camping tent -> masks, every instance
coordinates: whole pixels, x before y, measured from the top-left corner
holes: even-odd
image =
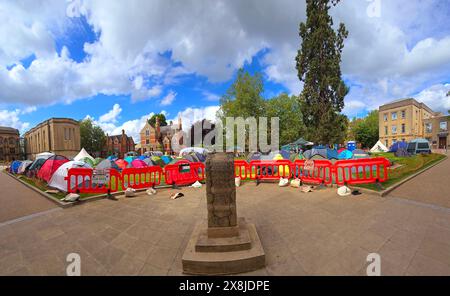
[[[145,162],[147,166],[154,166],[154,164],[150,158],[145,158],[143,161]]]
[[[103,158],[95,158],[94,163],[93,162],[94,166],[96,166],[104,160]]]
[[[137,157],[132,156],[128,156],[123,159],[128,163],[131,163],[133,160],[137,158]]]
[[[66,192],[68,191],[67,184],[68,183],[66,179],[65,179],[68,175],[68,173],[69,169],[74,168],[90,168],[92,167],[88,164],[84,162],[80,161],[68,161],[60,166],[53,174],[51,178],[48,183],[49,186],[60,190]],[[75,180],[71,180],[72,185],[73,184]],[[82,181],[81,177],[78,182],[82,182]]]
[[[142,160],[146,160],[145,159],[149,158],[149,156],[143,155],[142,155],[138,157],[138,159]]]
[[[407,150],[408,149],[402,148],[398,148],[396,152],[393,154],[397,157],[409,157],[410,155]]]
[[[41,159],[45,159],[45,160],[55,155],[56,154],[48,152],[45,152],[37,154],[35,160]]]
[[[161,160],[166,164],[170,163],[172,159],[170,156],[166,155],[162,156],[161,155]]]
[[[344,160],[351,159],[353,158],[353,153],[351,151],[347,150],[343,150],[338,156],[339,161],[340,160]]]
[[[24,160],[26,161],[23,161],[18,169],[18,174],[24,174],[28,166],[29,167],[33,162],[29,160]]]
[[[92,160],[92,159],[88,157],[84,157],[83,159],[77,161],[81,161],[86,163],[89,164],[90,167],[94,167],[95,166],[94,161],[96,160]]]
[[[431,153],[431,149],[428,141],[429,140],[417,138],[419,139],[415,139],[410,142],[407,147],[407,152],[412,154],[425,153]]]
[[[327,149],[325,148],[313,148],[313,149],[305,151],[303,154],[303,156],[307,159],[311,159],[316,155],[318,155],[325,159],[327,159]]]
[[[154,164],[162,167],[164,166],[164,162],[162,160],[159,156],[151,156],[151,158],[150,158]]]
[[[56,155],[47,159],[39,170],[37,174],[37,177],[48,182],[56,170],[63,164],[69,161],[66,157],[58,155]]]
[[[116,164],[121,170],[127,168],[128,164],[128,162],[122,159],[119,159],[115,161]]]
[[[387,152],[390,150],[379,140],[370,150],[370,152],[374,153],[381,152]]]
[[[79,152],[77,156],[74,157],[74,160],[77,161],[82,161],[85,157],[90,158],[93,163],[94,159],[90,154],[89,156],[89,154],[83,147],[80,152]]]
[[[183,154],[183,158],[189,161],[190,162],[197,162],[197,158],[196,160],[193,155],[189,154],[185,154],[184,156]]]
[[[338,151],[334,149],[329,149],[328,147],[327,152],[327,159],[338,159],[338,155],[339,155]]]
[[[355,149],[352,153],[353,153],[353,158],[358,159],[363,158],[367,158],[369,157],[368,153],[363,150],[359,149]]]
[[[113,155],[109,156],[106,158],[109,160],[115,161],[119,158],[117,156]]]
[[[253,160],[261,160],[261,158],[262,154],[259,152],[253,152],[249,153],[249,154],[247,158],[248,163],[249,162]]]
[[[396,142],[390,147],[389,152],[395,152],[400,148],[402,148],[407,149],[408,145],[406,142],[402,141],[397,141],[399,142]]]
[[[206,156],[203,154],[196,152],[195,154],[197,158],[198,158],[200,162],[205,162],[206,160]]]
[[[206,154],[210,152],[206,148],[198,147],[188,147],[186,148],[181,149],[179,155],[182,156],[186,154],[188,154],[192,152],[197,152],[202,154]]]
[[[21,164],[21,161],[14,160],[16,161],[13,161],[10,167],[10,172],[14,174],[17,174],[18,172],[18,170]]]
[[[38,158],[27,168],[26,175],[29,177],[34,177],[38,172],[47,159],[45,158]]]
[[[105,159],[96,166],[96,169],[100,170],[113,169],[120,170],[120,169],[117,164],[113,161],[108,159]]]
[[[134,168],[140,168],[147,167],[147,165],[144,161],[139,159],[136,159],[131,162],[131,166]]]

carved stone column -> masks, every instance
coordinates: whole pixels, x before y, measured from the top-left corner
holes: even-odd
[[[232,154],[220,153],[209,154],[206,161],[206,188],[208,220],[200,223],[196,226],[183,256],[182,260],[184,272],[192,274],[227,274],[245,272],[265,267],[265,254],[258,236],[255,225],[246,223],[244,218],[237,219],[236,202],[236,189],[234,179],[234,159]]]

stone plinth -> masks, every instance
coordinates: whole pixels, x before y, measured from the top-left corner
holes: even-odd
[[[234,160],[233,155],[222,153],[209,154],[206,163],[206,185],[208,220],[197,224],[182,258],[183,269],[184,273],[209,275],[218,274],[229,274],[247,272],[265,267],[265,254],[254,224],[246,223],[244,218],[237,218],[236,197],[236,189],[234,181]]]

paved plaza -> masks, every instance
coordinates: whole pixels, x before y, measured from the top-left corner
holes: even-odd
[[[305,194],[294,188],[280,188],[275,184],[261,184],[247,183],[237,189],[238,216],[247,218],[248,222],[255,223],[266,253],[266,268],[245,275],[366,275],[367,255],[374,252],[381,254],[381,269],[383,275],[450,275],[450,209],[394,197],[382,198],[378,196],[363,194],[358,196],[338,197],[335,187]],[[49,211],[0,227],[0,275],[64,275],[67,266],[66,257],[69,253],[78,253],[81,257],[81,275],[182,275],[181,257],[196,222],[207,218],[205,188],[198,189],[190,188],[180,189],[186,196],[171,201],[172,189],[160,189],[155,197],[142,194],[130,199],[122,198],[117,201],[107,200],[95,201],[63,210]]]

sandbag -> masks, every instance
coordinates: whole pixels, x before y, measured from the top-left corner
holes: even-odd
[[[285,178],[280,178],[279,185],[279,187],[285,187],[289,185],[289,179]]]
[[[296,188],[300,188],[301,184],[301,180],[299,179],[296,179],[292,180],[290,184],[292,188],[293,187]]]
[[[136,195],[136,190],[132,188],[127,188],[125,191],[125,197],[135,197]]]

